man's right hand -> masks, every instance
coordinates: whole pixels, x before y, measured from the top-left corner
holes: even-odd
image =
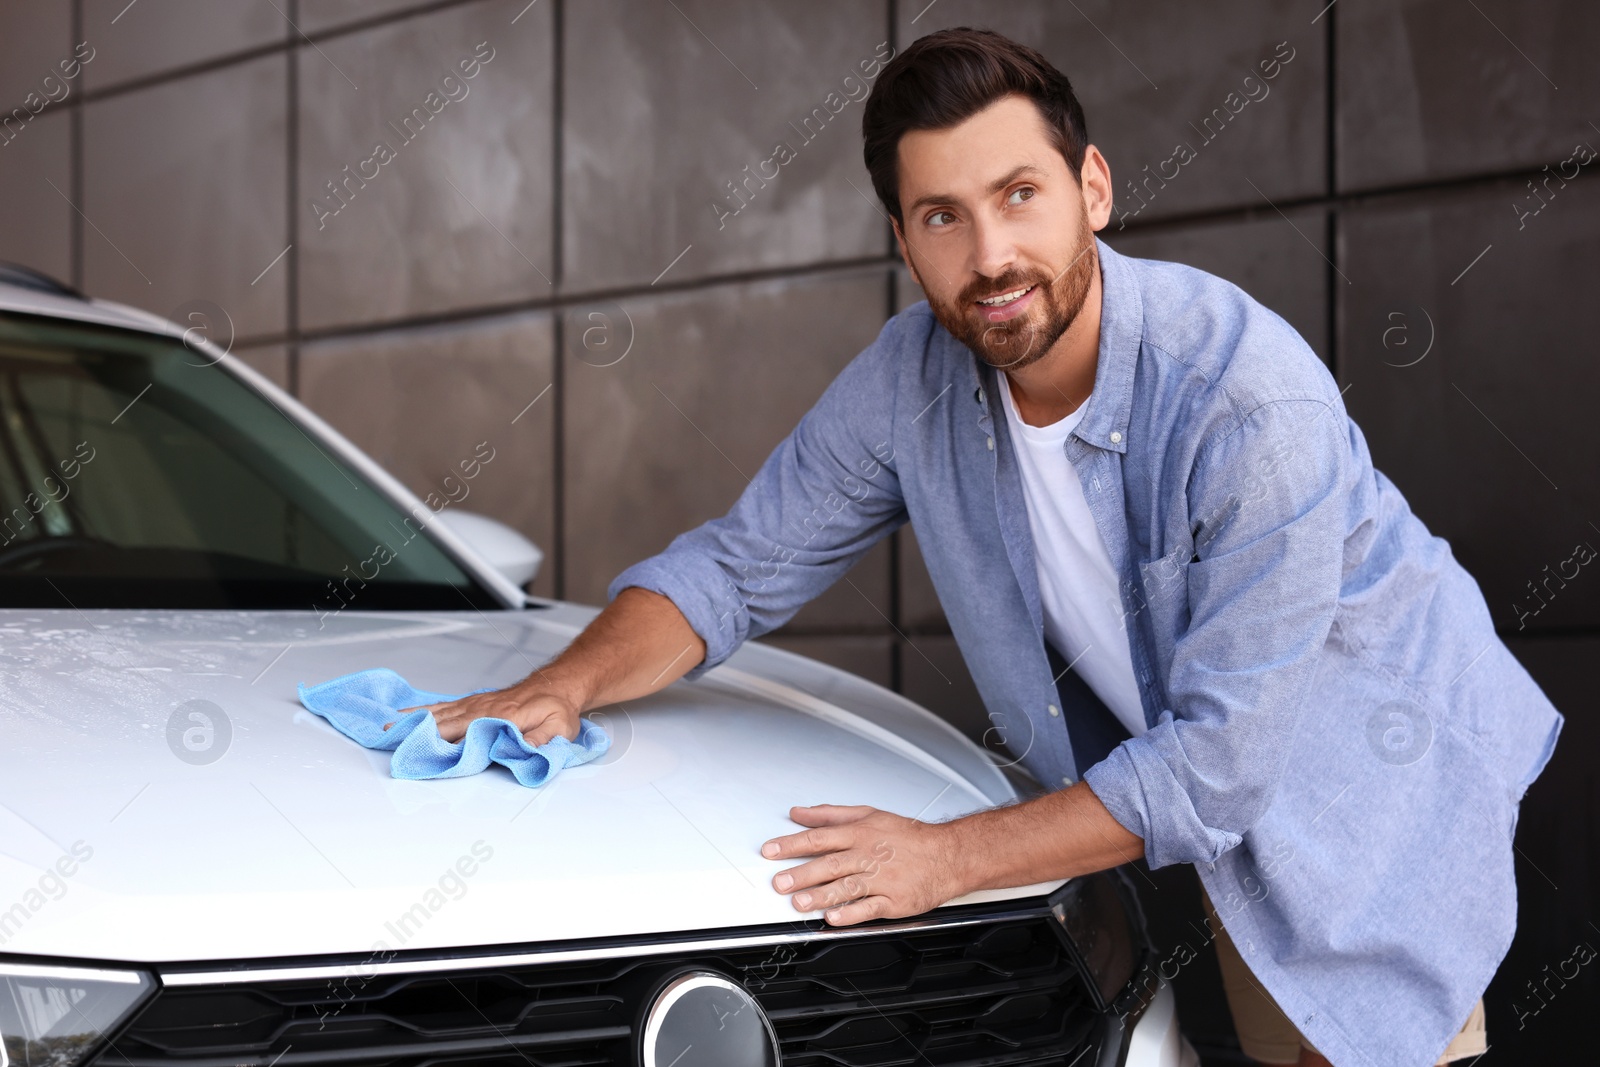
[[[585,710],[647,695],[666,687],[704,659],[707,647],[669,598],[640,587],[626,587],[589,624],[560,655],[519,682],[502,690],[467,695],[455,700],[403,709],[395,713],[396,718],[425,706],[432,714],[442,739],[452,743],[461,740],[473,719],[498,716],[518,726],[530,745],[539,746],[559,735],[576,742],[580,732],[580,716]]]
[[[529,744],[536,747],[547,743],[559,734],[572,742],[579,737],[581,709],[570,700],[549,692],[529,694],[510,689],[468,695],[452,701],[403,709],[395,714],[399,717],[425,706],[432,714],[441,738],[449,742],[459,741],[465,735],[468,725],[475,719],[493,717],[508,720],[518,727]],[[392,726],[391,722],[384,725],[386,731]]]

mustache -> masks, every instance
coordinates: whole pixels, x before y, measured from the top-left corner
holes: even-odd
[[[997,278],[977,281],[964,288],[958,298],[959,303],[965,307],[980,299],[1032,286],[1048,290],[1051,284],[1050,280],[1041,274],[1026,273],[1021,271],[1008,271]]]

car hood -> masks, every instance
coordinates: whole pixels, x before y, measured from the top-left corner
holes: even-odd
[[[493,946],[790,922],[804,917],[769,879],[794,861],[767,861],[757,852],[763,840],[799,829],[787,816],[792,804],[862,804],[933,822],[1016,799],[988,756],[943,721],[874,685],[770,647],[750,644],[701,679],[589,714],[613,737],[611,751],[535,790],[521,786],[502,766],[456,780],[406,781],[389,777],[389,753],[366,750],[299,705],[295,687],[371,667],[392,667],[420,689],[450,693],[513,683],[563,648],[595,612],[559,604],[521,611],[434,613],[175,611],[0,610],[0,952],[154,963]],[[218,721],[198,756],[181,742],[192,700]],[[1036,895],[1060,885],[1052,883],[960,897],[955,903]]]

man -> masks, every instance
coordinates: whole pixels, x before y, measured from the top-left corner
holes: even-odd
[[[773,886],[836,925],[919,914],[966,892],[1081,875],[1144,856],[1150,867],[1192,862],[1200,878],[1245,1050],[1270,1063],[1421,1066],[1483,1051],[1481,996],[1516,926],[1511,839],[1522,794],[1550,758],[1564,719],[1496,637],[1478,587],[1378,470],[1326,367],[1286,323],[1225,281],[1184,266],[1122,257],[1094,237],[1112,212],[1111,177],[1067,80],[1037,53],[994,34],[958,28],[919,39],[883,70],[864,108],[865,161],[905,259],[928,299],[892,318],[776,449],[732,509],[615,578],[609,605],[560,657],[515,686],[434,707],[441,734],[454,741],[480,715],[510,718],[534,744],[577,733],[579,714],[704,672],[784,621],[902,522],[911,521],[966,662],[1009,749],[1053,793],[937,825],[867,808],[824,805],[790,810],[808,830],[765,843],[763,856],[812,859],[777,873]]]

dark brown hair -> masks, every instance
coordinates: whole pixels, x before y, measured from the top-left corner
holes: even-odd
[[[918,39],[888,63],[876,81],[865,104],[862,124],[864,161],[877,195],[895,219],[903,222],[898,194],[897,147],[906,131],[947,128],[956,125],[1008,94],[1021,94],[1032,100],[1040,111],[1055,145],[1078,180],[1088,140],[1083,112],[1067,78],[1039,52],[993,31],[959,27],[938,31]]]

